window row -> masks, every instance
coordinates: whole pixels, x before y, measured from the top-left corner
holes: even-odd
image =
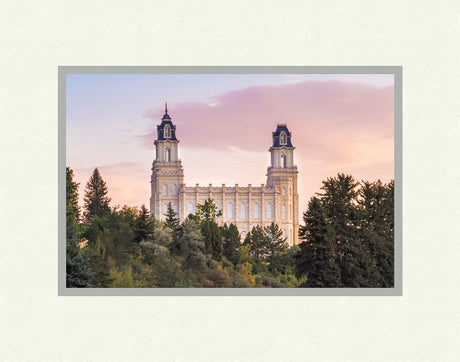
[[[164,184],[163,187],[163,194],[164,196],[168,196],[169,192],[169,189],[167,184]],[[173,186],[172,195],[176,196],[178,193],[177,185],[175,183]]]
[[[227,207],[227,211],[226,218],[230,219],[234,218],[234,207],[233,203],[228,203]],[[248,215],[247,208],[247,204],[243,203],[240,206],[240,216],[242,219],[246,219]],[[260,219],[260,205],[256,202],[253,207],[253,215],[255,219]],[[273,219],[273,207],[271,203],[267,203],[266,215],[267,219]],[[188,214],[192,214],[195,213],[195,204],[192,202],[188,202]],[[285,219],[287,218],[287,209],[286,205],[282,205],[282,218]],[[176,204],[171,205],[173,209],[177,214],[178,209]],[[216,203],[217,212],[221,211],[220,203]],[[164,204],[164,213],[167,214],[168,204]],[[292,210],[290,210],[290,217],[292,217]]]

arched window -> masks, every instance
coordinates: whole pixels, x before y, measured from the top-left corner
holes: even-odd
[[[287,155],[283,154],[281,156],[281,168],[286,168],[286,156]]]
[[[191,201],[188,205],[188,212],[189,214],[193,214],[194,212],[194,205]]]
[[[165,125],[164,130],[164,138],[170,138],[171,136],[171,130],[169,125]]]
[[[241,216],[244,220],[246,217],[246,204],[242,203],[241,206]]]
[[[254,218],[258,219],[260,216],[260,212],[259,205],[260,204],[256,203],[254,205]]]
[[[267,205],[267,218],[270,219],[272,218],[272,205],[273,204],[269,203]]]
[[[283,132],[285,131],[281,132],[280,137],[280,144],[282,145],[286,145],[287,143],[287,137],[285,132]]]
[[[164,184],[163,191],[164,196],[168,196],[168,185],[166,184]]]
[[[168,212],[168,204],[164,204],[164,215],[167,216]]]
[[[282,211],[283,219],[286,219],[286,205],[283,205],[282,207]]]
[[[168,146],[165,150],[165,162],[170,162],[170,149]]]
[[[177,195],[177,186],[175,183],[173,186],[173,195]]]
[[[234,204],[230,203],[228,205],[228,217],[229,219],[233,218],[233,205]]]

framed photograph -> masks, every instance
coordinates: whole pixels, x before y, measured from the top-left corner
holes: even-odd
[[[59,67],[59,270],[58,295],[402,295],[402,67],[268,67],[65,67]]]

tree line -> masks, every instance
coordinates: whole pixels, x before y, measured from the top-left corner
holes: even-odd
[[[281,230],[277,224],[253,227],[244,238],[234,224],[219,226],[216,220],[221,215],[211,198],[197,205],[196,211],[181,222],[170,204],[164,221],[157,220],[145,207],[111,206],[106,183],[96,167],[85,188],[83,213],[78,204],[78,185],[74,180],[73,170],[66,167],[66,259],[67,287],[294,287],[387,287],[393,284],[392,183],[386,185],[364,182],[358,185],[351,176],[340,175],[323,182],[323,193],[311,199],[303,218],[305,225],[301,226],[299,234],[302,241],[298,246],[288,246]]]

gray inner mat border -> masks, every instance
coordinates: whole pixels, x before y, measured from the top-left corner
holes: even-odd
[[[402,70],[402,66],[58,66],[58,73],[58,296],[64,296],[402,296]],[[395,205],[394,254],[395,261],[394,288],[251,288],[66,288],[66,207],[65,203],[66,193],[66,74],[394,74],[394,156]]]

